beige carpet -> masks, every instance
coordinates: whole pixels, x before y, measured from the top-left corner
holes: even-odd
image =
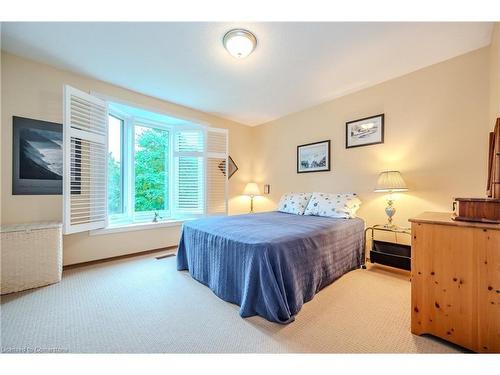
[[[310,302],[304,305],[295,322],[285,326],[271,323],[259,317],[243,319],[238,315],[238,306],[221,301],[206,287],[192,279],[188,273],[175,271],[176,257],[155,260],[155,254],[67,270],[59,284],[1,297],[1,344],[3,352],[23,351],[56,352],[197,352],[392,352],[455,352],[459,349],[435,338],[414,336],[410,332],[410,285],[407,274],[394,272],[378,267],[350,272],[322,291]]]

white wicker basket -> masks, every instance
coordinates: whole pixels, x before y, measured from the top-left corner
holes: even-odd
[[[53,222],[3,226],[0,229],[1,263],[1,279],[0,288],[1,294],[10,293],[42,286],[61,281],[62,271],[62,224]]]

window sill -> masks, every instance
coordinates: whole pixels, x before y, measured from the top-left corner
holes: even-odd
[[[89,231],[90,236],[98,235],[102,235],[116,233],[134,231],[142,230],[155,229],[169,227],[181,226],[184,222],[189,221],[195,219],[179,219],[177,220],[171,220],[154,223],[150,222],[142,223],[136,223],[119,225],[115,226],[111,226],[106,228],[93,230]]]

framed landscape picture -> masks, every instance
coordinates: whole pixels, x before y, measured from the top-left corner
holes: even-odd
[[[63,134],[61,124],[13,116],[13,164],[12,195],[58,195],[62,194],[63,158],[62,151]]]
[[[346,148],[358,147],[383,143],[384,141],[384,114],[380,114],[378,115],[352,121],[346,123]]]
[[[297,173],[321,172],[326,171],[330,171],[330,140],[297,146]]]

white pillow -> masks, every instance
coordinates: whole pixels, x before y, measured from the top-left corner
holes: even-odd
[[[311,197],[312,193],[297,193],[289,192],[291,193],[286,193],[282,196],[278,205],[278,211],[286,213],[294,214],[299,215],[303,215],[306,208]]]
[[[322,216],[336,218],[355,218],[357,210],[359,209],[361,202],[355,193],[339,194],[318,193],[313,193],[304,213],[304,215]]]

